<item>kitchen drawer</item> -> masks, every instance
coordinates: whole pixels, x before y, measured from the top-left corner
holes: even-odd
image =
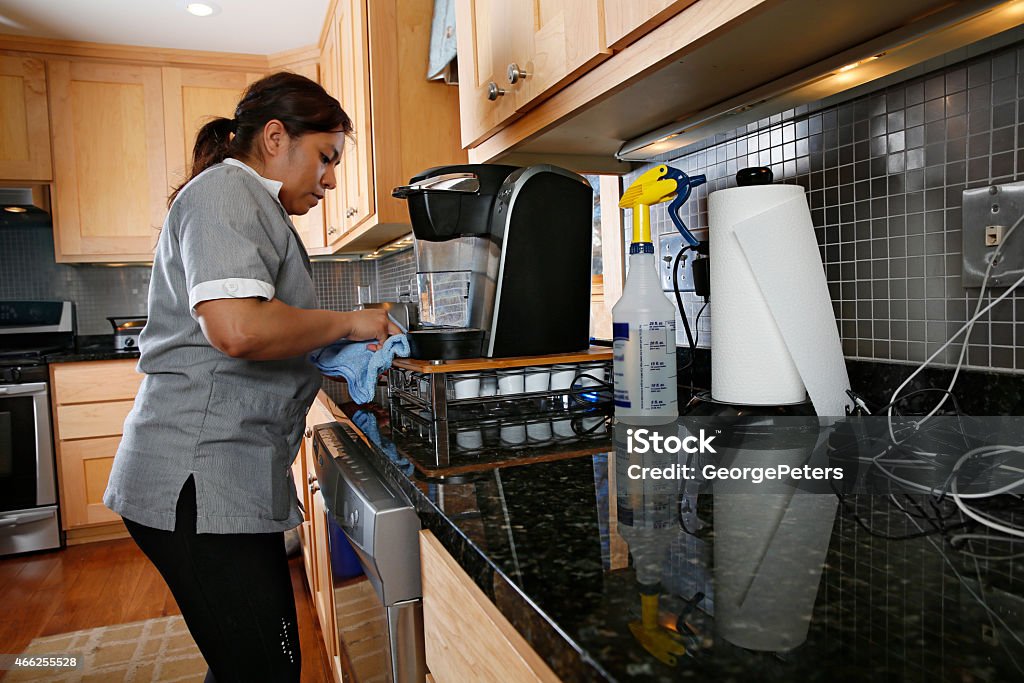
[[[53,391],[57,405],[67,405],[105,401],[117,401],[133,399],[136,395],[144,375],[136,371],[137,359],[124,360],[59,363],[50,366],[53,383]]]
[[[56,433],[59,440],[77,439],[94,437],[115,436],[122,434],[123,425],[126,417],[134,405],[134,400],[74,405],[58,405],[56,413]]]

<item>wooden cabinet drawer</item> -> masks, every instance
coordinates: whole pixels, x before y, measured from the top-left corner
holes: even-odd
[[[117,401],[135,398],[144,375],[136,371],[137,360],[133,359],[124,360],[64,363],[51,365],[52,386],[57,406],[104,401]]]
[[[57,406],[56,427],[57,438],[62,440],[109,436],[117,436],[122,433],[124,421],[134,404],[133,400],[111,402]]]

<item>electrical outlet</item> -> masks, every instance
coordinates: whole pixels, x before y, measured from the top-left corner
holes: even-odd
[[[962,226],[962,283],[965,288],[980,287],[986,270],[992,264],[987,287],[1006,287],[1024,275],[1024,225],[1019,226],[1007,239],[1008,230],[1024,215],[1024,181],[967,190],[963,191]]]
[[[661,234],[658,238],[658,267],[663,290],[669,292],[673,291],[673,278],[672,267],[677,254],[685,245],[682,235],[675,231]],[[690,292],[694,291],[692,264],[697,254],[692,251],[687,251],[680,259],[678,266],[678,280],[680,292]]]

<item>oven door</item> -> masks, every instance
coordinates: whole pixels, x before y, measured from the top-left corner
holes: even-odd
[[[47,383],[0,385],[0,511],[18,510],[56,504],[56,498],[49,400]]]

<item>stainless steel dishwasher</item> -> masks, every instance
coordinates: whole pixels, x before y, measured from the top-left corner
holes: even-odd
[[[418,537],[420,526],[419,518],[405,495],[384,479],[372,464],[369,448],[349,426],[339,423],[317,425],[314,429],[314,467],[328,513],[344,532],[379,600],[379,622],[386,630],[383,639],[386,651],[378,654],[387,660],[376,670],[383,670],[389,683],[422,683],[426,677],[423,631],[422,597]],[[344,642],[345,613],[336,613],[340,640]]]

